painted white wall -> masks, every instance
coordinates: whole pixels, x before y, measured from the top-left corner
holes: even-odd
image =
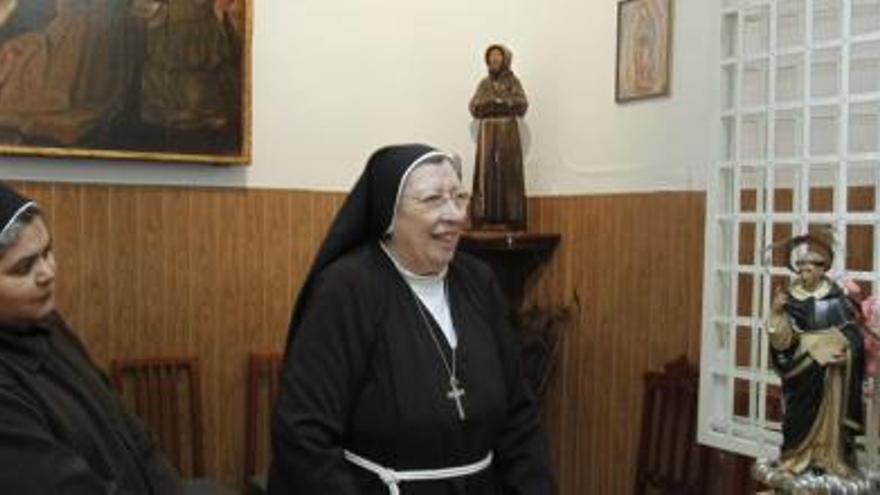
[[[370,151],[386,143],[424,141],[459,152],[471,166],[474,147],[467,105],[479,79],[486,74],[481,53],[490,42],[501,41],[514,49],[514,70],[522,80],[532,105],[525,119],[530,144],[525,161],[529,195],[704,188],[705,170],[714,159],[718,99],[718,0],[676,0],[672,97],[619,105],[614,102],[614,76],[616,45],[616,0],[455,0],[433,1],[391,0],[255,0],[253,130],[254,158],[252,167],[218,168],[192,165],[0,157],[0,177],[10,179],[147,184],[170,184],[344,190],[353,183]]]

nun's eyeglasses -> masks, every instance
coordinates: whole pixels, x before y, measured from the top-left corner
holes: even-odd
[[[427,209],[434,210],[441,210],[449,200],[456,208],[461,210],[466,208],[470,202],[471,196],[469,193],[462,191],[449,194],[444,194],[436,193],[424,196],[412,196],[408,195],[404,196],[413,200],[420,205]]]

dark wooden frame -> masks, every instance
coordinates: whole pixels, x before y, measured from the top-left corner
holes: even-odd
[[[257,463],[258,431],[258,422],[261,415],[267,417],[271,416],[271,410],[260,410],[261,403],[271,405],[279,393],[280,383],[280,373],[283,362],[283,356],[279,353],[251,353],[248,364],[245,415],[245,458],[244,465],[246,479],[259,475]],[[264,396],[269,400],[262,402],[260,396]]]
[[[674,13],[673,0],[660,0],[665,6],[667,13],[666,31],[667,35],[665,51],[666,61],[664,68],[665,78],[659,91],[627,96],[622,94],[622,84],[621,71],[623,67],[621,63],[622,51],[622,44],[626,30],[630,27],[623,24],[623,18],[624,10],[652,0],[623,0],[618,3],[617,18],[617,44],[615,70],[615,100],[619,103],[663,96],[668,96],[670,92],[672,76],[673,38],[673,17]]]
[[[160,151],[145,151],[122,148],[92,148],[69,145],[0,144],[0,155],[34,156],[56,158],[86,158],[144,161],[198,163],[213,165],[249,165],[252,159],[252,64],[253,0],[243,0],[243,19],[241,57],[240,132],[240,147],[236,153],[220,154],[193,152],[171,149]]]
[[[199,367],[198,359],[190,356],[176,357],[177,356],[130,359],[113,359],[110,368],[110,381],[113,388],[121,395],[125,395],[126,389],[130,386],[134,401],[132,405],[135,413],[141,416],[148,428],[152,426],[158,430],[152,432],[160,439],[170,438],[170,443],[160,445],[177,470],[181,470],[184,446],[180,442],[181,433],[180,427],[183,422],[189,425],[191,440],[189,456],[192,464],[192,473],[187,473],[192,477],[198,478],[205,475],[204,449],[204,438]],[[189,391],[189,404],[181,405],[178,395],[180,376],[184,380]],[[151,418],[159,424],[149,424]]]
[[[699,495],[707,493],[709,448],[696,443],[696,429],[698,409],[698,395],[699,375],[697,369],[682,356],[665,365],[663,372],[647,372],[644,376],[644,392],[642,408],[642,418],[634,495],[643,495],[657,492],[666,495]]]

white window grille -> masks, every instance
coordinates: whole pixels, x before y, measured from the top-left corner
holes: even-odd
[[[869,294],[880,295],[880,69],[880,0],[722,0],[720,129],[722,143],[708,183],[699,422],[699,441],[714,447],[756,457],[775,457],[781,444],[780,381],[770,366],[764,324],[768,314],[773,288],[790,280],[785,250],[770,251],[766,247],[795,235],[826,230],[834,232],[837,253],[832,270],[845,271]],[[878,433],[878,404],[867,403],[867,435],[861,440],[869,467],[877,469],[880,456]]]

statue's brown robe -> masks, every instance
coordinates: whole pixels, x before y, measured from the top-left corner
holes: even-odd
[[[523,154],[517,118],[525,115],[528,105],[525,93],[518,79],[508,68],[495,75],[489,75],[481,81],[470,103],[470,111],[479,122],[478,140],[476,154],[471,217],[475,228],[487,225],[499,225],[514,229],[525,229],[526,207],[523,167]]]

